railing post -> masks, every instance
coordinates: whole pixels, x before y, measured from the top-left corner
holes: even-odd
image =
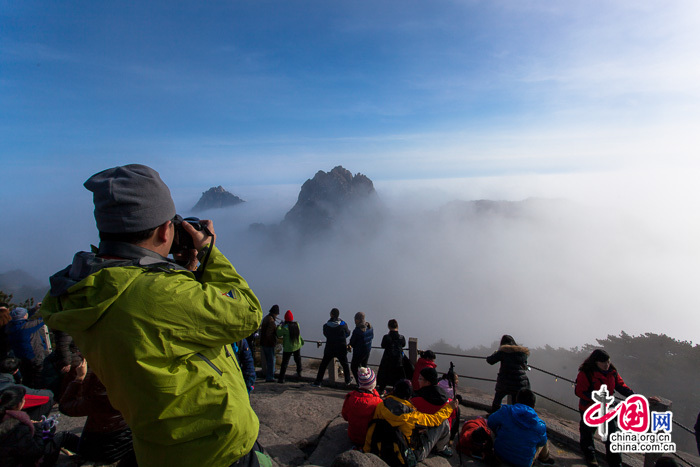
[[[649,406],[650,412],[666,412],[671,410],[672,404],[670,400],[659,397],[660,401],[649,399],[650,408]],[[644,457],[644,467],[653,467],[658,459],[664,455],[663,453],[646,453]]]
[[[332,383],[337,383],[339,380],[338,370],[339,366],[337,358],[333,358],[330,363],[329,366],[329,381]]]
[[[418,339],[414,337],[409,337],[409,358],[413,365],[415,365],[417,361],[418,357]]]

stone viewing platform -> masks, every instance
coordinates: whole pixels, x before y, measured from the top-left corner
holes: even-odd
[[[310,379],[296,382],[291,378],[287,383],[257,383],[250,401],[260,420],[260,441],[279,466],[379,466],[387,465],[374,455],[351,451],[352,445],[347,437],[347,424],[340,414],[345,395],[348,390],[328,386],[317,388],[309,387]],[[585,463],[578,450],[578,423],[550,417],[542,411],[541,415],[551,431],[556,431],[557,435],[550,434],[552,445],[551,451],[557,461],[556,465],[585,467]],[[492,401],[493,395],[466,387],[459,387],[459,393],[464,398],[461,410],[462,422],[466,419],[484,416]],[[461,463],[457,450],[450,460],[433,455],[418,465],[433,466],[486,465],[482,462],[462,455]],[[644,465],[641,461],[629,464],[636,467]]]
[[[324,383],[319,389],[310,386],[314,370],[306,369],[300,381],[294,376],[289,376],[285,384],[257,381],[251,396],[251,404],[260,419],[259,441],[272,458],[276,466],[381,467],[387,465],[376,456],[355,451],[347,437],[347,422],[341,417],[341,409],[348,390],[338,385]],[[547,425],[552,454],[555,458],[556,466],[585,467],[585,463],[578,447],[579,437],[577,421],[565,420],[544,410],[535,409]],[[458,388],[458,392],[463,398],[460,421],[486,415],[486,410],[491,404],[493,395],[464,385]],[[456,451],[451,459],[431,455],[420,466],[439,467],[487,464],[463,455]],[[61,416],[59,430],[69,430],[79,435],[85,419]],[[642,455],[626,455],[622,456],[624,464],[633,467],[644,467]],[[683,458],[700,467],[700,458],[687,453],[682,453]],[[59,466],[76,466],[67,456],[62,455]],[[604,447],[598,441],[599,459],[604,460]]]

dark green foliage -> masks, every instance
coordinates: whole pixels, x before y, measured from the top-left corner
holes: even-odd
[[[556,374],[558,378],[534,369],[528,373],[532,388],[536,392],[560,402],[576,410],[569,409],[539,398],[538,406],[563,417],[578,420],[578,399],[574,393],[573,384],[563,379],[575,380],[578,373],[578,367],[595,348],[604,348],[611,356],[611,360],[626,383],[636,392],[648,396],[659,396],[672,401],[673,420],[692,429],[700,407],[700,345],[687,341],[679,341],[663,334],[646,333],[635,337],[623,332],[619,336],[609,335],[604,339],[597,339],[597,345],[588,344],[581,348],[563,349],[549,346],[530,348],[529,365]],[[491,366],[481,359],[450,357],[438,355],[437,361],[440,372],[454,360],[458,374],[495,379],[498,372],[498,365]],[[496,350],[499,343],[495,341],[490,347],[481,346],[465,349],[441,341],[428,347],[436,352],[454,353],[486,357]],[[674,425],[673,438],[679,448],[690,451],[696,448],[692,435]],[[463,378],[460,383],[493,393],[495,383]]]
[[[13,298],[13,294],[9,294],[4,292],[5,291],[0,290],[0,303],[6,303],[9,305],[9,309],[13,309],[17,307],[22,307],[28,309],[35,307],[35,302],[34,298],[30,298],[21,302],[18,305],[12,302]]]
[[[4,303],[11,304],[13,297],[13,295],[12,294],[8,294],[0,290],[0,303]]]

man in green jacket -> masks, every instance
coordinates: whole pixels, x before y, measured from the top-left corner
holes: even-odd
[[[92,176],[83,185],[93,193],[97,226],[100,233],[100,247],[93,252],[80,252],[75,255],[72,265],[51,277],[51,290],[43,301],[42,314],[48,326],[71,334],[93,370],[106,387],[111,402],[123,415],[132,430],[138,465],[207,466],[255,465],[257,457],[253,448],[258,435],[259,422],[251,407],[239,365],[226,345],[244,338],[257,329],[262,317],[260,303],[244,280],[214,244],[215,236],[212,221],[201,221],[208,229],[197,230],[185,221],[180,236],[191,235],[192,248],[185,252],[186,268],[166,258],[177,234],[174,226],[175,208],[168,188],[154,169],[141,165],[134,164],[108,169]]]

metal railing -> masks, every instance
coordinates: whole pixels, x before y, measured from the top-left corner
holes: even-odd
[[[535,370],[559,380],[565,381],[573,385],[577,382],[566,377],[532,365],[528,364],[529,369]],[[540,393],[532,391],[538,396],[546,400],[575,412],[579,413],[578,409]],[[441,352],[435,352],[438,355],[462,358],[481,359],[485,360],[487,357],[476,355],[471,355]],[[457,374],[458,378],[470,379],[489,382],[495,382],[498,380],[468,375]],[[673,419],[672,423],[688,433],[694,436],[696,432]],[[309,340],[304,339],[306,343],[315,343],[319,349],[326,341]],[[691,467],[696,467],[692,463],[675,453],[673,455]],[[317,360],[322,360],[321,358],[302,355],[302,358]],[[382,349],[382,347],[372,346],[371,349]],[[371,364],[367,366],[377,367],[379,365]],[[617,400],[623,400],[621,397],[615,396]],[[412,342],[409,339],[409,346],[418,340]],[[405,350],[410,350],[410,347],[402,349]]]

